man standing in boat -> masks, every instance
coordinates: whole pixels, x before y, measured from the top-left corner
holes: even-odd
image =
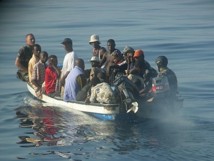
[[[28,82],[28,64],[30,59],[31,59],[33,52],[33,47],[35,43],[36,40],[35,39],[34,35],[31,33],[30,33],[26,35],[25,38],[26,45],[22,47],[19,51],[15,61],[15,65],[16,65],[18,69],[17,73],[17,77],[22,80]]]
[[[71,39],[69,38],[65,38],[63,42],[60,44],[63,44],[66,51],[66,54],[63,61],[63,66],[62,66],[60,82],[61,86],[61,96],[65,95],[64,94],[64,90],[65,80],[68,75],[73,68],[74,68],[75,64],[75,59],[76,61],[78,57],[77,56],[74,52],[73,49],[73,43]]]

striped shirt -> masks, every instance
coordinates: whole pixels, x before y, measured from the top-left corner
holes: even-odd
[[[43,83],[45,79],[45,64],[40,61],[34,65],[33,70],[32,76],[32,80],[35,80],[36,81],[38,85],[42,86]]]

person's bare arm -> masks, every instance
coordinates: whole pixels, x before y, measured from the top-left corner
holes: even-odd
[[[68,70],[65,74],[60,80],[61,85],[64,86],[65,84],[65,80],[67,76],[69,73],[69,72]]]
[[[16,64],[17,68],[27,73],[28,71],[28,69],[21,64],[20,61],[19,57],[17,57],[15,61],[15,66]]]

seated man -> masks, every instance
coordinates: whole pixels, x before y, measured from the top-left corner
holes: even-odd
[[[158,70],[159,71],[158,76],[166,76],[168,80],[170,89],[170,94],[169,94],[171,98],[175,98],[176,95],[178,91],[177,78],[175,74],[172,70],[167,67],[168,63],[168,59],[164,56],[158,56],[160,57],[156,58],[155,63],[157,64]]]
[[[109,83],[112,84],[114,83],[112,82],[116,79],[114,78],[117,77],[117,75],[125,75],[125,71],[127,68],[127,63],[124,59],[123,56],[119,50],[115,50],[111,55],[111,61],[112,59],[111,66],[109,68]]]
[[[101,82],[105,80],[105,74],[100,67],[100,65],[99,58],[96,56],[92,56],[91,61],[90,59],[91,65],[91,67],[89,79],[92,80],[93,77],[97,77]]]
[[[29,82],[28,81],[28,64],[32,56],[33,52],[33,47],[35,43],[35,38],[33,34],[31,33],[29,34],[27,34],[25,38],[26,44],[26,45],[22,47],[19,51],[15,61],[15,65],[16,65],[18,69],[17,73],[17,77],[23,81]]]
[[[87,83],[77,94],[76,100],[79,101],[85,101],[88,95],[90,95],[91,91],[90,93],[91,86],[92,87],[104,81],[105,81],[105,74],[100,67],[99,58],[96,56],[92,56],[91,61],[90,59],[91,65],[92,68],[87,71],[89,74],[89,78]]]
[[[78,58],[75,62],[75,66],[69,73],[65,81],[64,97],[64,101],[71,101],[76,100],[77,93],[85,86],[86,82],[86,78],[84,74],[85,64],[83,59]]]
[[[126,75],[129,75],[129,71],[134,67],[135,59],[134,58],[134,54],[135,52],[133,48],[129,46],[125,46],[124,50],[123,51],[123,56],[127,64]]]
[[[81,90],[77,93],[76,100],[79,101],[85,101],[87,103],[89,102],[89,98],[91,94],[91,88],[95,86],[100,83],[101,83],[99,79],[97,77],[93,77]]]
[[[144,59],[144,52],[141,50],[135,50],[134,56],[135,62],[134,66],[130,71],[128,77],[131,80],[139,87],[139,92],[142,97],[146,95],[147,93],[151,88],[152,84],[152,78],[156,77],[157,75],[157,73],[155,69],[151,67],[149,63]]]

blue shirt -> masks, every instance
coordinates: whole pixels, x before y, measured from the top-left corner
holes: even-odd
[[[84,74],[84,72],[80,67],[76,66],[70,71],[70,72],[67,77],[65,81],[64,96],[64,101],[71,101],[76,100],[77,93],[79,92],[80,88],[79,84],[77,83],[77,79],[76,79],[79,75]]]

